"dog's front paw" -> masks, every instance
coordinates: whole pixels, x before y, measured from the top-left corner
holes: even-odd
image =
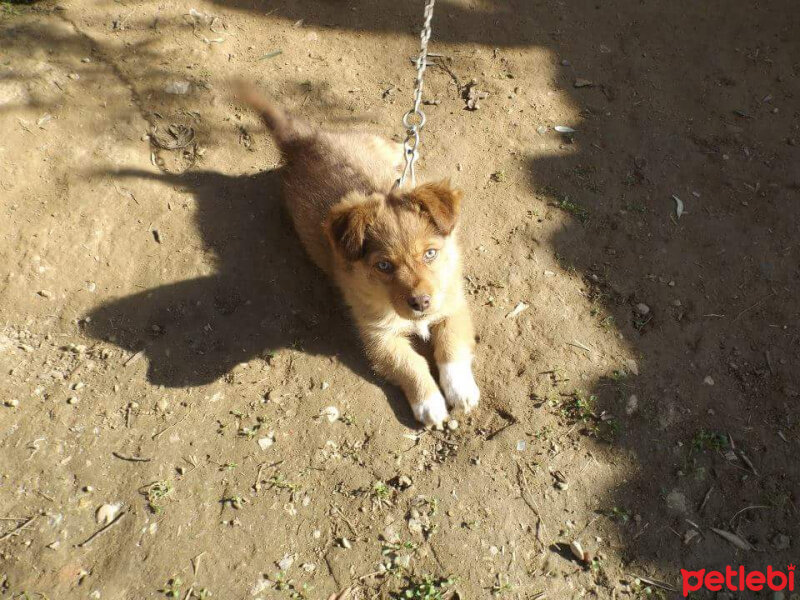
[[[440,384],[449,406],[468,412],[477,406],[480,398],[480,391],[474,379],[471,367],[471,359],[444,363],[439,365]]]
[[[418,403],[412,407],[416,419],[426,426],[441,427],[443,423],[448,417],[448,411],[443,396],[437,391],[424,400]]]

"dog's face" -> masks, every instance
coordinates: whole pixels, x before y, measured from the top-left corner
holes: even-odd
[[[356,271],[359,293],[378,302],[389,302],[399,316],[413,320],[422,319],[439,311],[444,301],[451,274],[458,259],[456,246],[452,236],[458,218],[461,192],[452,188],[445,182],[417,186],[412,190],[385,195],[376,194],[366,197],[361,194],[351,194],[333,209],[326,225],[326,229],[334,251],[344,258],[349,268]]]

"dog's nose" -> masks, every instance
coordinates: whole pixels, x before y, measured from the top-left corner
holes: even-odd
[[[425,295],[412,296],[408,298],[408,303],[412,309],[417,311],[422,312],[428,309],[430,305],[431,299],[429,295],[425,294]]]

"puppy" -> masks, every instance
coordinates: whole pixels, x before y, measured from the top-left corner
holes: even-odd
[[[260,115],[278,145],[285,163],[282,173],[285,201],[298,235],[311,259],[334,280],[350,308],[374,370],[403,390],[417,420],[428,426],[440,426],[448,417],[448,406],[467,412],[477,406],[480,394],[472,372],[474,332],[462,285],[461,259],[455,235],[462,193],[445,181],[409,188],[393,189],[403,161],[402,146],[366,133],[323,131],[295,118],[257,94],[252,88],[239,84],[237,91],[240,98],[252,106]],[[432,342],[441,392],[424,357],[414,350],[409,337],[416,336]]]

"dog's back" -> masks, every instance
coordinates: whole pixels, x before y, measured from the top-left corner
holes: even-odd
[[[398,176],[402,155],[402,146],[375,135],[361,132],[335,132],[318,129],[291,115],[250,88],[240,88],[239,96],[259,114],[278,145],[285,162],[282,174],[285,200],[298,235],[312,259],[324,270],[331,272],[330,248],[322,228],[331,208],[349,193],[356,191],[367,195],[375,192],[388,193]]]

